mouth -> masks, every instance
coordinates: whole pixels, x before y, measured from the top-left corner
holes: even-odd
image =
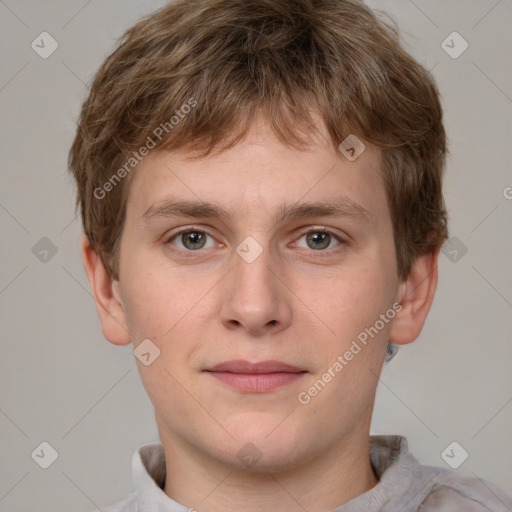
[[[294,382],[309,372],[300,368],[276,360],[253,363],[242,360],[233,360],[218,364],[204,371],[208,373],[216,379],[225,384],[243,391],[259,393],[271,391],[277,388]]]

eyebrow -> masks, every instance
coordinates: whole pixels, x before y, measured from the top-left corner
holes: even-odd
[[[329,216],[334,217],[347,217],[357,221],[371,223],[371,216],[365,208],[344,196],[340,196],[333,200],[324,202],[315,202],[295,203],[288,205],[282,205],[273,222],[279,223],[285,220],[294,220],[313,217]],[[169,199],[151,205],[141,217],[148,222],[153,219],[175,217],[204,218],[217,218],[224,220],[236,217],[236,214],[214,203],[199,201]]]

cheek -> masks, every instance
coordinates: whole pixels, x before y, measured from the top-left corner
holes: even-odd
[[[137,262],[135,257],[132,262],[134,272],[125,274],[124,288],[125,312],[130,333],[134,346],[147,338],[153,341],[161,351],[160,362],[174,372],[183,372],[183,363],[195,349],[194,336],[203,329],[205,320],[211,307],[212,295],[211,290],[215,284],[215,276],[207,277],[200,275],[184,274],[182,269],[173,268],[166,262]]]
[[[124,301],[124,313],[128,330],[130,337],[133,351],[145,340],[149,339],[157,348],[161,352],[163,346],[161,342],[161,338],[160,333],[162,332],[164,323],[162,320],[167,312],[162,310],[162,304],[158,301],[152,301],[144,294],[135,292],[134,294],[130,294],[129,298]]]
[[[322,316],[334,335],[326,335],[322,340],[321,364],[318,374],[312,377],[310,385],[322,388],[318,380],[326,383],[325,387],[313,401],[320,421],[330,422],[343,423],[347,421],[346,413],[349,409],[356,418],[363,413],[373,400],[377,381],[387,342],[387,338],[391,323],[381,325],[380,316],[388,311],[391,305],[390,298],[391,285],[380,271],[371,272],[367,271],[349,279],[336,281],[327,293],[318,295],[310,300],[317,300],[312,304],[322,304],[324,309]],[[330,411],[322,420],[320,411]],[[331,404],[338,404],[334,409]]]
[[[132,339],[136,344],[138,340],[145,338],[155,339],[160,337],[166,323],[171,320],[168,315],[172,312],[170,305],[174,302],[160,282],[151,279],[151,275],[144,280],[144,276],[140,276],[137,280],[129,283],[127,287],[127,293],[128,299],[125,303],[125,312],[127,316],[127,321]]]
[[[203,286],[191,284],[175,276],[173,272],[159,272],[153,268],[151,272],[138,271],[126,276],[124,292],[126,297],[125,308],[129,330],[134,348],[143,340],[150,339],[158,348],[160,352],[158,356],[150,365],[145,366],[137,360],[138,371],[145,389],[153,404],[161,411],[172,406],[179,414],[191,414],[187,409],[182,409],[181,402],[187,402],[185,390],[179,385],[187,380],[188,362],[195,347],[191,335],[191,324],[201,310],[201,304],[197,304],[204,293]],[[186,293],[187,290],[194,290],[194,293]],[[137,267],[133,268],[150,268],[142,266]]]
[[[338,338],[347,341],[347,336],[353,336],[366,327],[373,324],[391,305],[393,294],[393,283],[385,269],[378,265],[360,265],[362,266],[343,269],[336,275],[331,275],[325,279],[322,286],[313,290],[309,287],[310,292],[307,299],[313,310],[318,312]]]
[[[134,341],[138,338],[151,338],[160,339],[176,322],[184,314],[183,310],[190,309],[188,291],[192,287],[182,282],[176,269],[171,268],[162,258],[157,258],[159,252],[127,247],[125,254],[131,254],[124,262],[122,287],[125,310],[130,331],[134,336]]]

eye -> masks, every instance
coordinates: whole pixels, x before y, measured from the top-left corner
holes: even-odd
[[[192,228],[188,228],[172,235],[167,241],[166,243],[170,243],[177,242],[173,245],[177,245],[181,249],[188,251],[196,251],[205,248],[213,247],[215,244],[212,237],[202,230]],[[212,242],[209,247],[207,245],[207,238],[211,238]]]
[[[166,244],[172,244],[185,251],[192,252],[215,247],[215,241],[212,236],[200,229],[191,227],[180,231],[172,235],[166,242]],[[316,251],[326,252],[326,249],[331,249],[345,243],[341,237],[326,229],[311,229],[302,233],[298,240],[294,244],[295,246]],[[304,239],[304,243],[300,241]]]
[[[296,241],[296,245],[300,247],[312,249],[318,251],[324,251],[325,249],[332,248],[332,242],[337,242],[335,246],[343,244],[344,242],[340,237],[330,231],[323,229],[314,229],[303,233],[298,240],[305,238],[306,246],[298,244],[300,243]]]

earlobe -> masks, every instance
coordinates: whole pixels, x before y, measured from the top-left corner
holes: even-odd
[[[107,340],[116,345],[125,345],[131,342],[127,326],[124,309],[118,287],[119,283],[113,280],[105,268],[98,254],[90,244],[86,235],[83,235],[81,245],[81,254],[84,267],[90,286],[100,320],[103,334]]]
[[[438,260],[439,250],[420,256],[414,262],[410,272],[406,280],[401,283],[399,301],[402,307],[395,317],[393,323],[390,334],[390,341],[397,344],[406,344],[415,340],[420,334],[433,301],[437,284],[438,270],[437,264]]]

